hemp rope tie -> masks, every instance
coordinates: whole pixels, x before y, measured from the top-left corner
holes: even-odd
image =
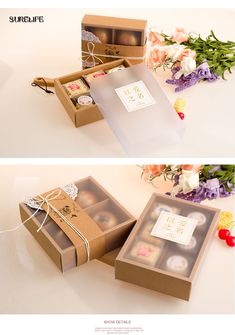
[[[33,82],[32,81],[31,86],[36,87],[38,87],[44,91],[49,94],[54,94],[54,92],[50,90],[48,90],[48,88],[46,80],[42,77],[36,79],[41,80],[42,80],[44,84],[45,88],[38,84],[38,83]]]
[[[144,56],[138,57],[130,57],[132,56],[127,57],[115,55],[111,55],[94,53],[95,49],[95,44],[91,42],[89,42],[88,41],[87,46],[88,51],[82,51],[82,54],[84,54],[84,56],[82,56],[82,58],[88,55],[88,57],[82,61],[84,62],[88,61],[91,56],[93,64],[96,64],[96,58],[100,63],[104,63],[103,62],[100,58],[100,57],[113,58],[120,58],[118,59],[124,58],[132,60],[140,60],[145,58],[146,54]]]
[[[63,214],[50,203],[50,201],[57,199],[61,194],[61,190],[60,189],[56,195],[53,194],[57,191],[54,191],[48,194],[45,198],[40,195],[39,196],[40,200],[34,200],[39,204],[39,208],[28,218],[19,225],[13,228],[1,231],[0,230],[0,234],[1,234],[18,230],[21,227],[27,222],[31,219],[35,217],[39,210],[42,210],[43,205],[45,204],[47,205],[47,209],[45,217],[43,221],[37,231],[38,232],[42,229],[49,215],[51,209],[75,232],[78,234],[78,235],[83,241],[85,245],[86,249],[87,257],[87,261],[91,260],[90,259],[90,246],[89,242],[85,236],[81,233],[79,229],[72,224]]]

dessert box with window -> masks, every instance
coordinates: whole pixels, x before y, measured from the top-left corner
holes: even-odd
[[[41,246],[51,258],[61,271],[65,271],[82,264],[88,261],[87,248],[89,243],[89,260],[101,257],[107,253],[121,246],[125,241],[135,222],[134,217],[109,193],[92,177],[88,177],[65,186],[27,200],[24,202],[20,203],[20,210],[21,218],[25,226],[31,233]],[[38,202],[39,197],[46,203],[45,198],[49,203],[40,209],[38,204],[42,204],[42,202]]]
[[[183,200],[155,193],[152,196],[117,257],[115,263],[115,278],[122,280],[170,295],[189,301],[192,286],[195,280],[195,277],[203,260],[205,252],[211,239],[216,226],[219,210],[217,209],[193,203]]]

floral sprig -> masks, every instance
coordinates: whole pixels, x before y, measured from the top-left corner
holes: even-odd
[[[200,81],[205,80],[209,82],[213,82],[221,77],[225,80],[225,73],[227,72],[231,73],[232,69],[235,65],[235,42],[230,41],[224,42],[219,40],[212,30],[205,40],[201,36],[194,33],[188,33],[182,28],[177,28],[173,35],[170,36],[163,33],[159,33],[155,31],[150,31],[148,39],[151,42],[148,60],[148,66],[154,70],[161,66],[165,69],[171,69],[172,73],[172,78],[166,81],[167,83],[177,85],[176,92],[196,84]]]
[[[235,165],[144,165],[142,168],[142,177],[148,182],[153,183],[153,180],[158,177],[163,176],[165,180],[169,180],[173,181],[173,186],[172,190],[169,194],[180,198],[195,202],[200,202],[206,199],[211,200],[220,197],[226,197],[235,193]]]

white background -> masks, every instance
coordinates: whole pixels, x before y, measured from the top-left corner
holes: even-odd
[[[130,314],[174,314],[178,313],[193,314],[235,313],[234,269],[234,248],[230,248],[215,236],[211,240],[211,245],[201,267],[193,288],[191,297],[189,302],[178,299],[114,279],[114,271],[112,267],[95,260],[62,274],[28,231],[23,227],[16,232],[0,235],[0,295],[1,299],[0,308],[0,313],[47,313]],[[38,194],[90,175],[97,179],[109,192],[137,218],[139,217],[154,190],[163,194],[171,188],[170,184],[159,181],[157,190],[140,178],[141,172],[140,168],[136,166],[19,166],[5,167],[1,166],[0,175],[4,175],[4,179],[0,179],[0,196],[1,208],[0,215],[1,229],[13,227],[20,223],[20,218],[17,204],[28,196]],[[235,196],[211,201],[205,201],[204,204],[214,207],[235,212]]]
[[[151,335],[154,333],[173,334],[189,334],[195,335],[203,331],[218,334],[226,334],[231,332],[234,327],[234,314],[229,316],[221,315],[181,315],[159,315],[155,314],[149,315],[144,314],[140,315],[135,315],[110,315],[110,319],[132,319],[134,324],[141,324],[144,329],[144,334]],[[35,335],[47,333],[66,334],[71,333],[94,334],[93,330],[95,326],[101,325],[108,315],[77,315],[48,315],[48,317],[42,315],[32,316],[26,315],[10,316],[1,315],[1,328],[5,334],[32,334],[32,330]],[[58,0],[55,5],[62,8],[66,7],[86,6],[86,8],[92,8],[96,6],[101,8],[111,6],[113,16],[118,8],[131,7],[135,6],[136,8],[147,7],[176,7],[181,8],[190,7],[208,8],[211,6],[219,8],[228,7],[234,7],[234,1],[230,0],[218,1],[213,1],[199,0],[195,3],[182,0],[176,2],[172,0],[165,2],[149,0],[141,1],[115,0],[107,2],[106,0],[88,0],[84,3],[81,1],[67,0],[66,3],[62,0]],[[1,7],[17,7],[19,6],[29,8],[36,7],[45,7],[52,8],[55,4],[54,0],[40,0],[40,2],[34,1],[22,0],[19,4],[19,0],[0,0]],[[218,26],[222,35],[224,22],[218,14],[218,20],[210,20],[211,11],[207,11],[208,25],[209,30],[213,21],[213,26]],[[10,127],[8,136],[3,141],[7,141],[5,145],[5,151],[8,155],[19,156],[15,147],[9,150],[10,136]],[[218,287],[226,287],[227,283],[227,278],[225,275]],[[12,211],[8,207],[8,203],[4,201],[5,210],[8,214]],[[234,259],[230,259],[227,265],[228,268],[233,267]],[[235,292],[228,289],[227,294],[233,296],[235,302]],[[201,23],[200,16],[196,19],[194,17],[193,21]],[[13,162],[16,164],[22,164],[22,160],[20,159]],[[0,48],[3,40],[3,35],[1,32],[1,39]],[[28,80],[32,78],[32,73],[29,73]],[[1,79],[3,83],[3,71],[1,71]],[[198,155],[204,157],[204,151]],[[198,158],[196,161],[200,164],[202,161]],[[55,70],[55,75],[58,75],[58,70]],[[4,110],[6,116],[9,110]],[[11,287],[6,287],[11,293]],[[171,20],[166,21],[171,25]],[[4,223],[9,222],[4,218]],[[235,164],[234,160],[229,164]],[[2,286],[1,275],[0,277],[0,282]],[[24,163],[31,163],[28,160]],[[224,163],[229,162],[224,159]],[[40,164],[44,163],[37,160]],[[2,14],[0,20],[2,23]],[[161,15],[158,20],[161,21]],[[230,35],[234,30],[232,28]],[[0,49],[1,54],[2,59],[2,50]],[[56,145],[54,145],[54,150],[56,149]],[[0,163],[4,163],[3,159]],[[132,7],[131,12],[134,12]],[[62,113],[62,108],[59,112]],[[3,122],[4,126],[7,123]],[[224,156],[227,156],[225,151]],[[29,154],[25,153],[26,157]],[[217,159],[217,162],[222,161]],[[3,101],[1,95],[1,102]],[[223,148],[227,151],[229,149]],[[218,153],[217,157],[221,155]],[[48,181],[50,180],[48,175]]]
[[[148,19],[149,25],[172,32],[176,26],[185,27],[186,30],[200,32],[204,38],[212,28],[220,39],[235,40],[235,32],[234,27],[235,9],[154,9],[105,9],[11,9],[5,10],[0,8],[0,30],[1,34],[0,53],[0,71],[1,75],[0,88],[0,156],[5,157],[126,157],[124,152],[108,125],[104,120],[76,129],[65,111],[56,96],[49,96],[39,89],[30,86],[31,80],[38,76],[55,77],[76,71],[80,69],[80,27],[82,16],[86,13]],[[215,83],[202,83],[179,94],[174,93],[174,87],[166,84],[165,80],[169,77],[169,73],[159,70],[156,75],[157,80],[172,103],[179,97],[185,98],[187,102],[184,121],[186,132],[182,141],[170,145],[160,146],[156,142],[156,149],[152,156],[161,157],[232,157],[235,152],[235,143],[233,139],[235,115],[234,110],[234,96],[235,72],[231,75],[227,75],[228,81],[221,80]],[[21,15],[44,15],[45,24],[17,24],[9,23],[9,16],[18,16]]]

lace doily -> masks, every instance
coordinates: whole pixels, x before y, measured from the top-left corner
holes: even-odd
[[[85,41],[97,43],[101,43],[101,42],[97,36],[96,36],[92,33],[88,31],[84,30],[82,30],[81,35],[82,40]]]
[[[63,187],[61,187],[62,190],[67,193],[72,200],[75,200],[78,194],[78,189],[76,185],[72,183],[68,184]],[[29,197],[24,202],[26,205],[33,209],[39,209],[40,206],[39,205],[33,198]],[[42,210],[41,208],[40,210]]]
[[[101,63],[90,61],[82,60],[83,67],[90,68],[100,64]]]
[[[62,190],[66,192],[70,197],[73,200],[75,200],[78,194],[78,189],[76,185],[72,183],[71,183],[69,184],[68,184],[63,187],[62,186]]]

